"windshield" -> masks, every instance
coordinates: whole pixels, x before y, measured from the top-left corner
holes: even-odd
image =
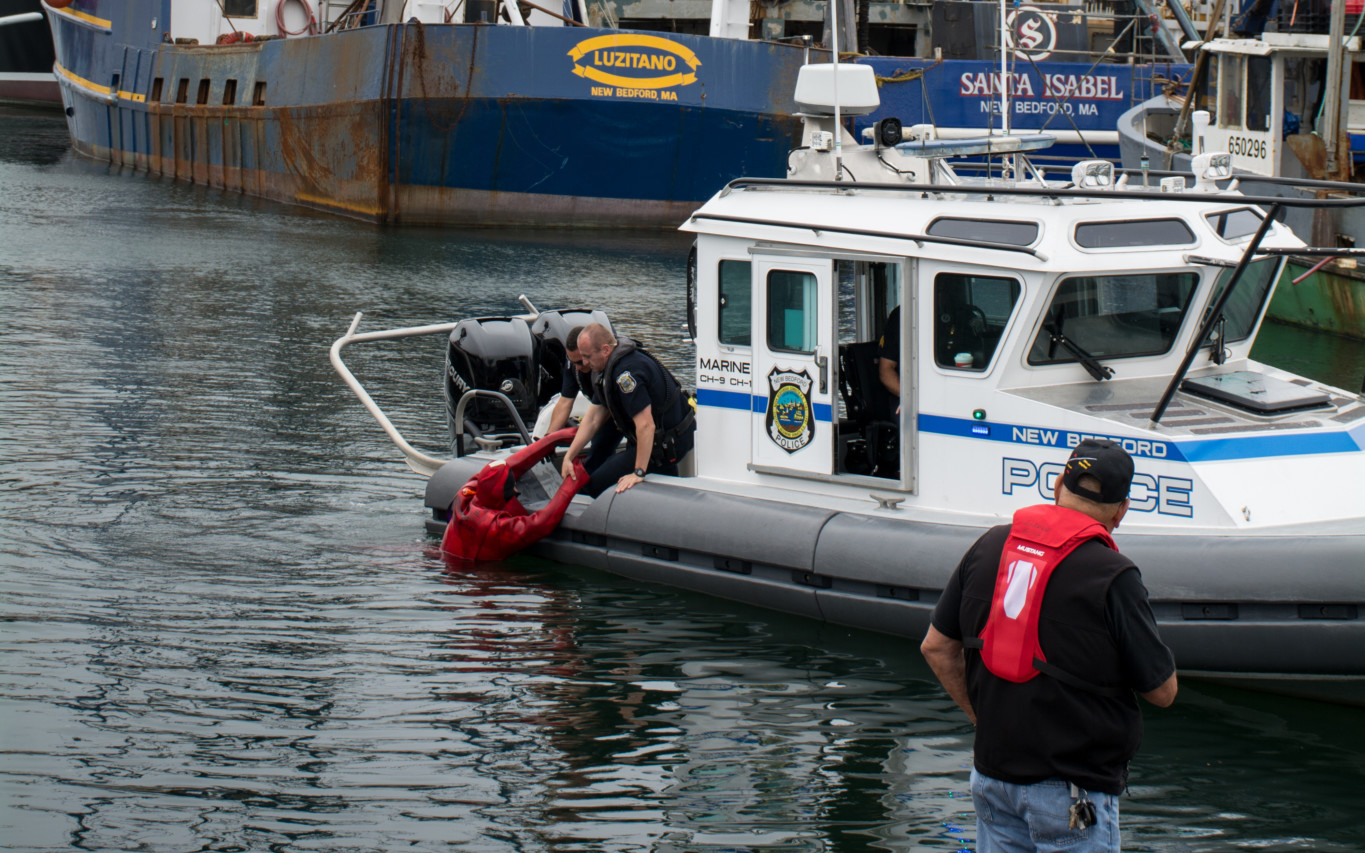
[[[1274,258],[1265,258],[1249,264],[1223,311],[1225,322],[1225,341],[1230,343],[1243,340],[1250,336],[1275,278],[1280,262]],[[1234,268],[1220,270],[1209,305],[1210,309],[1216,303],[1232,276]]]
[[[1183,321],[1200,278],[1193,272],[1069,276],[1059,283],[1040,330],[1029,352],[1028,363],[1036,365],[1076,362],[1078,357],[1065,346],[1059,345],[1058,336],[1063,335],[1088,354],[1100,360],[1165,353],[1170,349]]]

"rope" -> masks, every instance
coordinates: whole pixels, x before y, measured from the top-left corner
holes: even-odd
[[[307,21],[306,25],[301,29],[297,31],[288,30],[284,25],[283,9],[290,0],[279,0],[276,7],[275,14],[277,29],[280,34],[286,36],[296,36],[304,34],[317,35],[317,23],[308,0],[294,0],[303,6]]]

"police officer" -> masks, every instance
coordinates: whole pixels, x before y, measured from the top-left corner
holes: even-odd
[[[609,420],[627,438],[627,446],[588,472],[592,476],[584,492],[595,497],[614,482],[619,493],[643,481],[649,472],[677,475],[678,461],[692,449],[695,420],[677,380],[654,357],[624,336],[618,341],[606,327],[596,322],[585,327],[578,340],[578,350],[594,376],[593,402],[564,458],[563,476],[572,477],[572,461]]]
[[[580,392],[588,399],[592,395],[591,372],[578,349],[578,339],[583,330],[584,326],[577,326],[571,330],[565,340],[566,358],[563,374],[560,396],[553,409],[547,433],[553,433],[567,425],[577,396]]]
[[[579,348],[579,340],[585,326],[575,326],[565,339],[566,361],[559,401],[554,405],[547,433],[553,433],[567,426],[577,395],[581,393],[590,400],[593,395],[593,373]],[[594,471],[615,452],[621,441],[622,434],[613,421],[607,420],[598,430],[592,441],[588,457],[584,464],[587,471]]]
[[[879,380],[890,396],[889,406],[891,410],[888,414],[894,417],[899,411],[901,392],[901,384],[899,371],[900,347],[900,306],[898,305],[888,315],[877,348]]]

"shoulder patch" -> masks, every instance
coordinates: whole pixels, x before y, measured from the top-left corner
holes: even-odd
[[[634,391],[637,386],[636,380],[629,371],[624,371],[617,376],[616,383],[622,392],[628,394]]]

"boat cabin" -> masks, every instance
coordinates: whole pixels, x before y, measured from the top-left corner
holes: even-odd
[[[1234,168],[1261,175],[1321,179],[1351,179],[1357,157],[1365,161],[1365,73],[1359,37],[1346,38],[1339,59],[1341,67],[1335,92],[1328,84],[1331,68],[1329,36],[1319,34],[1266,32],[1258,38],[1222,38],[1210,40],[1201,48],[1209,54],[1210,66],[1197,96],[1208,117],[1193,120],[1194,153],[1214,151],[1230,154]]]

